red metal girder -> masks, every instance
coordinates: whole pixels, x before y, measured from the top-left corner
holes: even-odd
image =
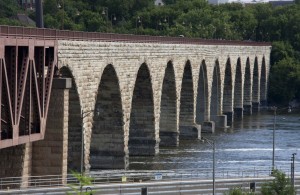
[[[8,77],[6,69],[7,68],[5,60],[3,60],[3,65],[2,63],[3,70],[2,68],[4,75],[4,79],[7,91],[8,105],[9,103],[8,108],[9,106],[10,115],[11,125],[15,124],[14,123],[13,113],[12,110],[13,112],[11,97],[9,88],[9,84]]]
[[[38,82],[37,76],[36,76],[37,74],[35,61],[33,61],[33,74],[35,87],[36,95],[37,98],[36,98],[38,102],[37,105],[38,103],[39,117],[42,118],[41,108],[40,97]]]
[[[18,87],[17,102],[17,112],[16,125],[19,125],[20,123],[21,112],[23,105],[24,95],[26,86],[29,63],[29,59],[28,56],[26,57],[24,57],[22,67],[21,73],[20,77],[21,76]]]
[[[2,127],[9,128],[10,134],[3,139],[0,136],[0,149],[3,148],[39,140],[43,139],[45,131],[47,115],[50,99],[51,89],[54,71],[54,67],[56,63],[56,41],[48,41],[28,39],[22,39],[0,38],[0,88],[1,92],[5,91],[6,93],[1,93],[0,100],[1,104],[0,113],[1,122],[0,133]],[[5,118],[1,115],[3,112],[3,108],[5,108]],[[46,66],[48,68],[47,73],[44,71]],[[3,97],[5,97],[5,101],[3,101]]]
[[[0,59],[0,120],[1,118],[0,123],[0,139],[1,141],[2,129],[2,122],[4,122],[4,120],[2,118],[2,63],[3,59],[1,57]]]

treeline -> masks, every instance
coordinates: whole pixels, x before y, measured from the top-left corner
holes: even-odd
[[[165,6],[154,6],[154,0],[44,0],[44,22],[46,28],[52,28],[70,30],[90,31],[135,34],[143,34],[159,36],[177,36],[194,37],[208,39],[217,39],[259,41],[273,42],[273,47],[271,57],[271,70],[269,88],[269,101],[273,104],[286,104],[294,99],[300,100],[300,7],[299,0],[294,5],[274,7],[267,3],[245,5],[238,3],[215,5],[210,5],[204,0],[165,0]],[[17,0],[0,0],[0,24],[17,25],[21,24],[17,21],[9,18],[18,12],[26,12],[33,19],[35,19],[35,12],[22,10],[17,4]]]

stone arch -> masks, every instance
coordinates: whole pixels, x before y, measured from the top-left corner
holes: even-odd
[[[251,59],[247,58],[245,69],[244,80],[244,90],[243,107],[244,109],[243,114],[244,114],[248,115],[252,113],[252,82],[251,75],[250,60]]]
[[[252,110],[253,112],[257,112],[259,108],[259,94],[260,96],[259,87],[260,87],[259,84],[259,74],[258,59],[256,56],[255,58],[253,70],[253,75],[252,79],[253,80],[252,93]]]
[[[90,151],[90,162],[91,170],[96,169],[109,169],[124,168],[124,141],[123,122],[123,118],[121,96],[119,85],[119,81],[113,65],[107,65],[104,70],[101,79],[97,92],[96,103],[93,118],[93,123],[91,140]]]
[[[267,104],[267,73],[266,68],[265,57],[263,57],[262,62],[261,70],[260,85],[260,103],[262,106],[266,106]]]
[[[69,103],[68,124],[68,141],[67,170],[68,172],[75,171],[80,171],[81,163],[81,150],[78,148],[81,148],[83,143],[82,142],[82,121],[80,113],[81,113],[80,97],[78,92],[77,89],[77,85],[73,75],[71,71],[68,67],[64,66],[58,71],[60,71],[60,75],[64,78],[71,78],[72,80],[72,86],[69,90]]]
[[[177,98],[176,91],[175,74],[173,65],[170,61],[166,66],[165,72],[162,89],[161,101],[160,110],[161,110],[160,115],[160,125],[159,130],[160,142],[160,146],[176,146],[178,145],[178,141],[177,120],[177,113],[176,102]]]
[[[213,72],[213,77],[211,93],[210,114],[210,120],[214,121],[216,122],[218,117],[221,113],[221,84],[220,73],[220,69],[218,60],[216,60]]]
[[[223,114],[227,115],[227,125],[231,126],[233,121],[233,95],[232,90],[233,90],[231,66],[230,58],[228,58],[226,63],[224,79],[223,96]]]
[[[235,78],[234,91],[234,116],[237,118],[242,118],[243,114],[243,102],[242,79],[242,75],[241,60],[242,59],[238,58],[236,68]]]
[[[196,123],[199,124],[203,123],[203,122],[208,120],[208,89],[207,70],[206,65],[204,59],[200,67],[199,75],[197,92],[196,107]]]
[[[146,64],[143,63],[138,71],[132,98],[132,104],[130,118],[129,134],[128,147],[130,156],[135,156],[142,155],[146,156],[151,155],[155,155],[155,145],[156,147],[155,133],[154,108],[153,93],[150,72]]]
[[[180,102],[179,127],[180,132],[179,134],[180,138],[188,139],[189,138],[193,138],[197,137],[198,133],[193,127],[194,123],[194,95],[193,84],[192,67],[190,61],[188,61],[185,65],[182,80],[181,90],[180,97],[181,95]]]

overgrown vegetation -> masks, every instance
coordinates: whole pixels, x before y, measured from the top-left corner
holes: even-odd
[[[94,179],[86,175],[83,175],[77,172],[72,171],[72,174],[76,180],[77,180],[75,184],[71,184],[67,185],[72,189],[70,192],[67,192],[67,195],[75,195],[73,194],[82,195],[90,195],[94,194],[94,192],[91,187],[87,187],[92,185],[92,180]]]
[[[233,188],[235,189],[231,189],[228,193],[225,193],[225,195],[254,195],[255,193],[245,190],[244,190],[241,188]]]
[[[273,172],[274,180],[264,183],[261,188],[261,194],[264,195],[295,195],[296,193],[295,189],[291,184],[290,178],[287,178],[285,174],[279,170],[274,170]],[[241,188],[233,188],[235,189],[231,189],[228,193],[225,193],[225,195],[253,195],[256,193],[254,192],[250,192],[249,190],[245,190]]]
[[[286,177],[285,173],[282,172],[278,170],[274,170],[273,172],[273,176],[276,178],[273,181],[266,183],[262,186],[262,190],[261,190],[263,195],[295,195],[296,193],[295,189],[292,185],[290,180],[291,179]]]
[[[273,104],[286,104],[294,99],[300,100],[300,5],[299,0],[294,5],[274,7],[267,3],[253,4],[244,6],[239,3],[235,3],[216,5],[209,5],[206,0],[165,0],[166,6],[154,6],[153,0],[51,0],[44,0],[44,20],[46,28],[53,28],[69,30],[92,31],[137,34],[143,34],[165,36],[176,36],[183,35],[186,37],[194,37],[208,39],[220,39],[254,41],[267,41],[273,43],[273,48],[271,56],[271,67],[269,97],[269,101]],[[27,13],[30,17],[34,19],[34,13],[31,11],[24,11],[17,4],[17,0],[0,0],[0,24],[13,25],[20,25],[17,21],[9,18],[19,12]]]

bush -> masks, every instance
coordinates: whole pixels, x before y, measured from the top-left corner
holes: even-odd
[[[286,177],[286,175],[282,172],[278,170],[274,170],[273,172],[274,180],[270,182],[268,182],[262,185],[262,194],[265,195],[294,195],[296,194],[295,189],[292,185],[290,179]]]
[[[231,189],[228,193],[225,193],[225,195],[254,195],[254,193],[253,192],[249,192],[244,190],[240,188],[235,188]]]

